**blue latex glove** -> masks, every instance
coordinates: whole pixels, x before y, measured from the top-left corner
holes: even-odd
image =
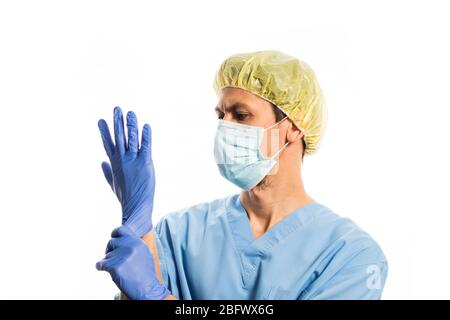
[[[161,300],[172,293],[163,285],[159,281],[156,275],[153,257],[145,242],[135,235],[128,226],[122,226],[115,229],[112,233],[112,238],[107,245],[105,258],[95,264],[98,271],[106,271],[111,274],[112,279],[121,291],[125,293],[130,298],[136,300]]]
[[[105,120],[100,119],[98,123],[104,147],[112,165],[106,162],[102,162],[102,168],[107,181],[117,196],[122,206],[122,224],[129,226],[135,234],[141,237],[147,233],[152,229],[152,215],[155,184],[155,177],[153,164],[151,154],[151,129],[149,125],[145,124],[142,131],[142,137],[141,146],[138,145],[138,127],[136,115],[131,111],[127,113],[128,140],[128,144],[125,136],[123,116],[120,107],[114,108],[114,122],[115,144],[113,143],[108,126]]]

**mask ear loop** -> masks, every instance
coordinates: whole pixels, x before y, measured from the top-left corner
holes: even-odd
[[[283,147],[278,150],[275,154],[270,157],[271,158],[275,158],[289,143],[288,141]],[[289,117],[285,116],[284,118],[273,125],[269,127],[264,129],[265,130],[271,129],[272,128],[282,122]]]
[[[277,157],[278,154],[286,147],[287,147],[287,145],[291,142],[287,142],[283,147],[278,150],[275,154],[270,157],[273,158]]]
[[[271,126],[264,129],[265,130],[271,129],[272,128],[282,122],[289,117],[286,117],[288,116],[285,117],[281,120]]]

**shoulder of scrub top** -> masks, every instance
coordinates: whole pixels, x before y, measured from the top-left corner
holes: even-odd
[[[387,259],[381,247],[373,237],[350,218],[342,216],[336,213],[328,207],[320,203],[321,209],[313,220],[311,227],[316,229],[326,235],[331,242],[336,242],[342,247],[341,254],[348,255],[348,259],[357,255],[359,261],[365,261],[368,263],[372,262],[377,263],[384,263],[387,267]]]

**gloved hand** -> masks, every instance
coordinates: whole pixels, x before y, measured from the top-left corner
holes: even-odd
[[[102,168],[107,181],[117,196],[122,206],[122,224],[128,226],[137,236],[141,237],[147,233],[152,229],[152,215],[155,184],[155,177],[153,164],[151,154],[151,129],[149,125],[145,124],[142,131],[142,139],[140,149],[138,143],[138,127],[136,115],[131,111],[127,113],[128,140],[128,144],[125,136],[123,116],[120,107],[114,108],[114,122],[115,144],[113,143],[108,126],[105,120],[100,119],[98,123],[104,147],[109,158],[111,165],[106,162],[102,162]]]
[[[129,298],[136,300],[161,300],[171,294],[171,293],[165,286],[161,284],[157,278],[155,270],[153,257],[145,242],[135,235],[128,226],[122,226],[115,229],[112,233],[112,238],[107,245],[105,258],[96,264],[97,270],[109,272],[113,280],[120,290],[126,294]]]

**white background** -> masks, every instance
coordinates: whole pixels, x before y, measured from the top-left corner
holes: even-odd
[[[0,298],[111,299],[117,291],[108,274],[95,271],[95,262],[101,259],[111,230],[120,224],[120,206],[104,179],[100,165],[106,158],[97,127],[97,119],[104,118],[111,124],[113,106],[136,111],[141,125],[147,121],[153,128],[153,152],[157,183],[153,222],[172,210],[227,195],[238,190],[220,176],[215,166],[212,149],[216,118],[213,109],[217,102],[212,86],[214,74],[222,61],[233,53],[271,49],[281,50],[306,62],[314,69],[327,99],[329,122],[321,148],[317,154],[305,160],[304,174],[307,192],[339,214],[353,219],[379,242],[388,258],[390,268],[383,299],[450,298],[448,270],[450,266],[449,246],[450,116],[450,1],[240,1],[207,2],[179,1],[109,1],[2,1],[0,5],[0,146]]]

